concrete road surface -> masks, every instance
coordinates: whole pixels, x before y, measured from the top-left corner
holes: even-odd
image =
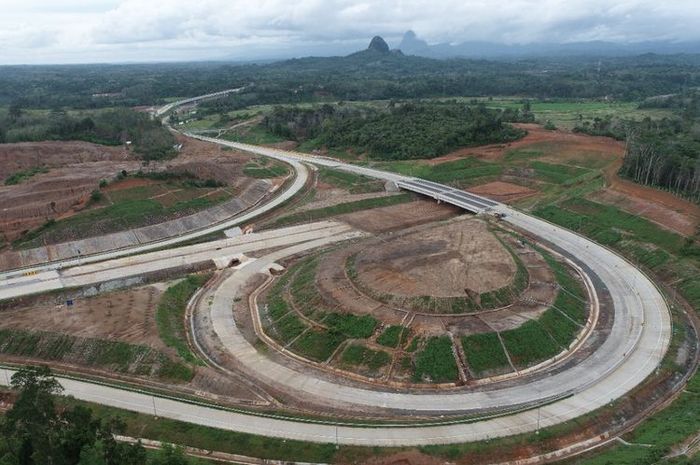
[[[473,194],[456,192],[452,188],[408,177],[303,154],[195,136],[200,139],[283,160],[300,169],[300,160],[398,183],[416,183],[420,188],[444,193],[444,200],[469,209],[505,214],[504,220],[567,251],[587,266],[608,287],[614,308],[614,324],[606,341],[582,363],[564,372],[518,386],[480,391],[437,394],[402,394],[374,391],[339,385],[296,372],[266,359],[242,344],[230,313],[230,304],[245,275],[263,268],[272,256],[246,264],[217,290],[215,314],[217,318],[216,328],[231,352],[264,376],[269,376],[292,389],[299,389],[325,400],[366,406],[429,411],[468,411],[476,407],[501,407],[563,395],[567,397],[528,411],[467,424],[400,427],[391,426],[356,427],[314,424],[221,411],[176,400],[154,399],[147,395],[82,382],[63,380],[66,392],[79,398],[117,407],[220,428],[291,439],[346,444],[390,446],[465,442],[533,431],[571,419],[592,411],[624,395],[653,373],[665,354],[670,341],[671,325],[669,311],[661,293],[647,277],[617,254],[577,234]],[[292,246],[301,250],[313,242]],[[46,275],[46,280],[55,279],[50,275]]]

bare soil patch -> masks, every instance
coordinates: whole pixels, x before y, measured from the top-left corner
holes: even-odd
[[[114,177],[120,170],[137,170],[141,163],[123,147],[111,147],[83,142],[52,142],[0,144],[0,178],[5,178],[13,173],[39,167],[46,167],[49,172],[38,174],[17,185],[11,186],[0,186],[0,233],[9,241],[14,240],[24,231],[40,226],[48,219],[67,215],[82,208],[92,191],[98,186],[100,179]]]
[[[687,208],[675,209],[671,206],[664,205],[666,199],[662,199],[655,201],[649,201],[648,197],[642,198],[632,194],[628,196],[617,190],[610,188],[606,188],[589,195],[589,199],[599,202],[613,205],[623,210],[636,215],[642,216],[665,228],[669,229],[686,236],[692,236],[695,232],[700,221],[700,209],[694,208],[691,204]],[[666,192],[660,192],[662,195]]]
[[[563,163],[597,169],[602,169],[608,186],[607,193],[596,193],[598,200],[612,203],[622,209],[641,216],[666,228],[687,236],[695,234],[700,223],[700,206],[682,199],[670,193],[637,184],[621,178],[617,175],[624,155],[624,143],[611,138],[585,135],[562,130],[549,131],[536,124],[516,124],[529,133],[522,139],[506,144],[495,144],[477,147],[463,148],[441,157],[422,162],[433,165],[471,156],[487,160],[500,160],[512,149],[529,149],[543,152],[538,160],[554,163]],[[505,198],[506,203],[514,199]],[[489,192],[482,192],[488,196]]]
[[[156,307],[163,291],[154,285],[121,291],[117,291],[88,298],[76,299],[73,306],[61,305],[57,306],[49,302],[40,302],[29,307],[18,308],[2,312],[0,320],[0,328],[10,328],[59,332],[79,337],[83,337],[118,340],[130,343],[146,345],[165,352],[169,350],[159,338],[155,318]]]
[[[130,189],[136,187],[140,187],[152,185],[158,183],[155,181],[150,179],[144,178],[138,178],[132,177],[130,178],[126,178],[122,180],[111,183],[106,186],[102,191],[108,192],[112,192]]]
[[[510,254],[488,229],[485,222],[477,220],[467,222],[458,222],[436,227],[390,240],[378,246],[364,248],[356,257],[358,278],[364,285],[383,293],[406,296],[464,297],[466,290],[481,293],[506,286],[512,279],[516,267]]]
[[[466,157],[471,156],[487,160],[499,160],[510,150],[530,147],[534,145],[545,143],[558,143],[564,153],[558,153],[551,158],[562,160],[561,156],[570,156],[584,152],[599,152],[621,156],[624,151],[624,144],[611,138],[592,136],[560,130],[547,130],[536,124],[522,124],[513,125],[528,131],[527,135],[523,138],[506,144],[494,144],[475,147],[462,148],[443,156],[429,160],[427,164],[433,165]]]
[[[337,220],[345,222],[358,229],[373,233],[380,233],[404,229],[415,226],[432,222],[451,218],[463,213],[459,208],[444,204],[436,205],[434,201],[420,199],[413,202],[371,209],[338,216]]]
[[[469,191],[500,202],[508,203],[537,194],[536,190],[527,187],[512,183],[500,181],[496,181],[468,188]]]

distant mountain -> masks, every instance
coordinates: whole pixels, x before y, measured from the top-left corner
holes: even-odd
[[[418,39],[415,33],[411,30],[404,33],[404,35],[399,45],[399,49],[406,54],[413,55],[418,55],[430,53],[429,52],[430,47],[426,41],[421,39]]]
[[[402,51],[397,49],[390,49],[386,41],[380,36],[376,36],[372,38],[367,49],[356,52],[349,55],[346,57],[359,58],[381,59],[393,56],[403,56]]]
[[[515,44],[511,45],[482,41],[469,41],[456,44],[442,43],[430,45],[424,40],[418,38],[414,32],[409,30],[404,34],[399,47],[405,54],[436,58],[451,58],[455,57],[476,58],[507,58],[572,56],[623,56],[638,55],[647,53],[666,54],[677,54],[681,53],[696,54],[700,49],[700,42],[675,42],[653,41],[634,43],[619,43],[600,41],[561,43],[545,43]]]
[[[372,39],[367,49],[381,53],[390,53],[390,49],[389,46],[383,38],[379,36],[372,37]]]

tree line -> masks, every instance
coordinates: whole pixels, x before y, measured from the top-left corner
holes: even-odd
[[[650,96],[677,93],[700,85],[700,55],[612,57],[531,58],[514,61],[497,61],[466,59],[439,60],[421,57],[389,54],[385,56],[356,54],[346,57],[305,58],[265,64],[195,63],[130,65],[20,66],[0,67],[0,105],[18,104],[35,108],[95,108],[160,104],[166,97],[199,95],[227,88],[246,86],[246,90],[227,99],[232,106],[272,103],[319,102],[326,100],[356,100],[425,98],[459,96],[518,95],[536,98],[594,98],[607,97],[620,100],[640,100]]]
[[[322,105],[314,108],[292,107],[276,107],[266,116],[261,124],[269,131],[281,137],[307,143],[315,147],[350,151],[383,160],[400,159],[434,158],[461,147],[511,141],[523,137],[526,132],[513,126],[508,122],[529,122],[533,120],[532,113],[525,109],[494,110],[479,104],[468,104],[455,101],[439,102],[392,102],[383,107],[372,105]]]
[[[145,160],[163,159],[175,155],[174,145],[175,139],[159,120],[151,118],[148,114],[125,108],[108,109],[96,111],[72,113],[63,110],[41,111],[31,111],[22,109],[19,105],[12,104],[3,118],[0,112],[0,143],[53,140],[80,140],[107,145],[120,145],[130,140],[136,153]]]
[[[0,465],[192,465],[202,462],[189,460],[181,450],[168,446],[154,454],[149,454],[140,443],[131,444],[117,441],[115,435],[124,433],[125,424],[117,418],[102,419],[95,416],[91,409],[82,405],[66,406],[56,403],[56,396],[62,392],[62,388],[46,366],[22,368],[11,379],[11,388],[18,393],[13,405],[0,420]]]
[[[638,183],[668,190],[678,195],[694,201],[700,201],[700,92],[686,92],[679,94],[662,96],[646,100],[640,106],[647,108],[668,108],[674,111],[673,117],[654,120],[647,117],[640,121],[615,119],[611,117],[603,118],[596,118],[592,121],[585,121],[576,126],[573,130],[594,135],[607,136],[626,141],[626,148],[619,174]]]

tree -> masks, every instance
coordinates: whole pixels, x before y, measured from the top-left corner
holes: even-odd
[[[15,121],[19,119],[22,115],[22,110],[21,106],[17,103],[14,103],[9,106],[8,113],[10,120]]]
[[[60,385],[53,377],[46,366],[23,368],[12,377],[11,388],[20,391],[17,400],[0,424],[0,465],[142,465],[148,463],[145,449],[139,444],[120,443],[115,440],[114,435],[123,433],[125,429],[124,423],[117,419],[102,420],[94,416],[92,410],[82,405],[64,409],[57,409],[53,397],[63,391]]]
[[[6,415],[2,428],[2,432],[9,440],[10,455],[19,465],[51,463],[49,458],[55,445],[53,434],[59,427],[59,422],[56,414],[53,396],[61,392],[63,387],[52,377],[48,366],[24,368],[18,371],[11,379],[11,388],[20,391],[19,396],[13,407]]]

